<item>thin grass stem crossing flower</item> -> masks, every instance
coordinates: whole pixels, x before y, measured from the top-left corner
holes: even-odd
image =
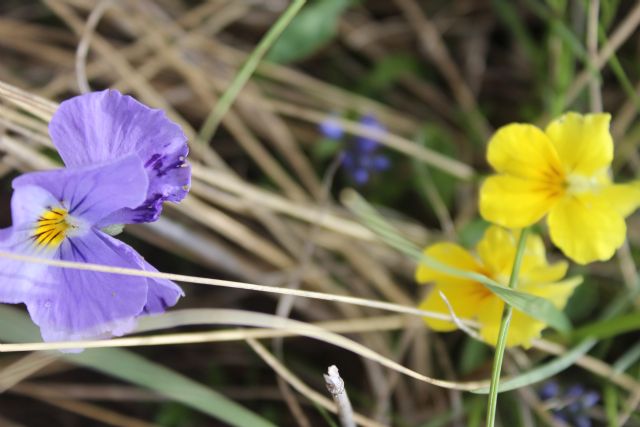
[[[471,280],[452,276],[421,264],[416,271],[416,282],[421,283],[434,283],[431,291],[420,305],[421,309],[448,314],[450,310],[445,300],[440,295],[441,291],[457,317],[477,320],[480,325],[480,336],[487,344],[496,345],[504,306],[504,302],[482,284]],[[460,246],[452,243],[437,243],[426,248],[423,254],[446,265],[459,269],[480,273],[507,287],[516,254],[518,234],[498,226],[490,226],[476,248],[477,257]],[[582,278],[576,277],[563,280],[569,265],[563,261],[552,264],[547,263],[544,245],[540,236],[530,234],[527,239],[518,281],[515,288],[520,291],[548,299],[558,308],[563,308],[576,286],[581,283]],[[520,346],[529,347],[533,339],[539,337],[546,324],[514,309],[510,327],[507,337],[507,346]],[[458,328],[454,322],[425,318],[426,324],[436,331],[452,331]]]
[[[610,175],[610,167],[613,157],[613,141],[609,131],[610,114],[592,114],[582,115],[570,112],[551,122],[544,131],[530,124],[510,124],[499,129],[489,142],[487,153],[488,163],[499,173],[486,179],[480,190],[480,214],[489,221],[508,228],[522,228],[533,224],[546,217],[552,242],[568,257],[580,264],[609,259],[624,242],[626,235],[625,218],[640,206],[640,184],[636,182],[625,184],[614,184]]]
[[[119,228],[120,224],[154,221],[159,216],[164,200],[179,202],[187,193],[190,182],[190,166],[186,162],[187,148],[186,139],[178,126],[167,119],[161,111],[149,109],[132,98],[111,90],[76,97],[62,103],[49,125],[51,137],[67,167],[62,169],[24,174],[13,181],[14,192],[11,201],[12,227],[0,231],[0,249],[21,254],[66,261],[75,261],[155,271],[134,249],[104,232]],[[183,292],[172,281],[69,269],[19,262],[3,258],[0,262],[0,303],[25,303],[31,317],[38,326],[45,341],[74,340],[121,335],[133,329],[136,316],[158,313],[175,304]]]

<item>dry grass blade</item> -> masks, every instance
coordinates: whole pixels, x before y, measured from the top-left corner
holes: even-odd
[[[412,370],[350,339],[307,323],[271,315],[243,310],[221,309],[196,309],[167,313],[155,321],[159,324],[164,321],[167,327],[181,325],[180,318],[187,324],[208,324],[239,325],[257,327],[268,327],[276,329],[282,329],[299,335],[317,339],[343,348],[353,352],[363,357],[415,379],[434,385],[445,388],[471,391],[488,385],[488,381],[462,382],[454,382],[437,379],[426,376]],[[85,348],[116,347],[118,343],[117,339],[107,341],[71,341],[47,343],[0,344],[0,351],[22,351]]]
[[[15,362],[7,366],[0,371],[0,394],[10,389],[20,382],[29,377],[38,371],[55,361],[59,358],[59,354],[51,352],[38,352],[26,355]]]
[[[148,271],[126,268],[113,267],[95,264],[54,260],[20,255],[0,251],[0,256],[17,261],[43,264],[63,268],[71,268],[80,270],[101,272],[142,277],[160,278],[179,282],[217,286],[271,293],[297,296],[344,303],[379,309],[406,314],[410,314],[444,320],[451,320],[450,316],[439,313],[435,313],[411,307],[380,301],[376,301],[355,297],[300,290],[287,289],[260,285],[201,277]],[[461,319],[459,320],[473,326],[477,323],[468,320]]]
[[[53,399],[48,397],[40,396],[37,391],[26,387],[20,387],[19,393],[45,402],[51,405],[82,416],[96,421],[117,427],[153,427],[157,425],[149,423],[130,416],[124,415],[109,409],[96,405],[74,400],[60,399]]]

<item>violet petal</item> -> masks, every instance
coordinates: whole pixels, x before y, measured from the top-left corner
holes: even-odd
[[[149,108],[134,99],[115,90],[107,90],[81,95],[62,102],[49,124],[49,132],[54,143],[67,167],[80,167],[108,162],[133,154],[137,155],[142,161],[149,179],[149,186],[144,202],[134,209],[123,209],[110,222],[131,223],[153,221],[160,215],[163,201],[178,202],[186,196],[190,183],[190,167],[186,160],[188,149],[185,136],[179,126],[168,119],[163,111]]]

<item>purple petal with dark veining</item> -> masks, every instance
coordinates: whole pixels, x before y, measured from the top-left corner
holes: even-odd
[[[142,161],[149,179],[149,185],[145,201],[136,209],[123,209],[107,221],[113,223],[131,223],[152,221],[158,218],[164,201],[178,202],[186,196],[190,184],[191,172],[190,167],[186,160],[188,149],[185,136],[179,126],[169,120],[161,110],[151,109],[140,103],[130,96],[123,95],[112,89],[74,97],[62,103],[49,124],[49,131],[53,141],[66,165],[70,167],[79,167],[113,161],[131,154],[137,154]]]

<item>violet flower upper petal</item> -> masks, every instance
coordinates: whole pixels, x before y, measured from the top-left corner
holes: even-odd
[[[110,223],[132,223],[153,221],[158,218],[164,201],[178,202],[186,196],[190,185],[191,170],[186,160],[188,149],[185,136],[178,125],[170,121],[163,111],[149,108],[129,96],[123,95],[114,89],[77,96],[61,103],[49,125],[50,135],[64,162],[67,167],[80,167],[108,162],[133,154],[137,155],[142,161],[149,180],[149,185],[145,199],[140,205],[133,208],[126,208],[113,213]]]
[[[141,161],[136,155],[130,155],[113,162],[99,165],[73,169],[61,169],[24,174],[15,179],[12,184],[15,189],[27,185],[39,187],[48,191],[67,210],[70,215],[80,218],[93,224],[100,222],[100,226],[105,226],[113,223],[105,223],[105,218],[111,216],[115,212],[125,208],[135,208],[145,201],[148,185],[148,178]],[[29,210],[24,216],[27,221],[33,220],[33,209],[42,209],[38,206],[33,206],[27,201],[21,200],[19,193],[12,201],[12,212],[14,224],[19,224],[22,220],[23,215],[19,215],[24,208]]]

